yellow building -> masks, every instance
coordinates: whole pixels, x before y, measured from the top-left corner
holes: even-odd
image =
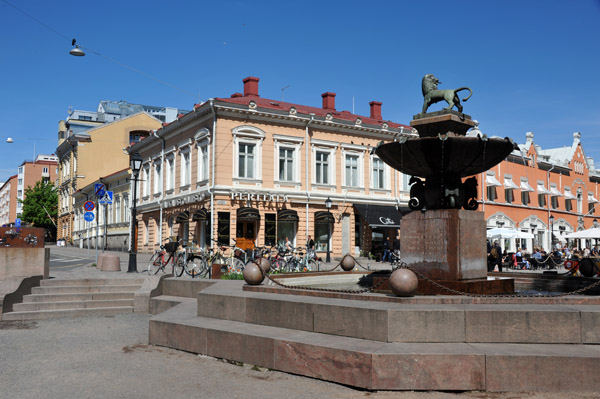
[[[118,171],[129,168],[129,158],[123,149],[149,135],[151,131],[161,127],[161,122],[146,112],[142,112],[83,132],[74,133],[63,123],[59,124],[59,145],[56,151],[59,161],[57,184],[59,191],[59,215],[57,229],[57,238],[72,241],[79,238],[79,234],[74,227],[74,193],[83,188],[97,181],[100,177],[110,175]]]
[[[143,160],[138,193],[138,249],[149,251],[171,236],[178,236],[190,241],[195,239],[201,246],[211,245],[211,238],[229,246],[236,241],[241,248],[278,244],[288,237],[294,246],[305,246],[309,235],[315,242],[317,250],[323,258],[329,242],[333,256],[338,257],[346,253],[359,254],[359,250],[368,250],[385,236],[396,237],[401,216],[399,208],[408,202],[408,183],[406,177],[392,169],[370,152],[379,142],[393,140],[399,136],[413,134],[410,127],[382,119],[380,102],[371,101],[369,117],[336,110],[334,93],[322,93],[323,108],[305,106],[260,98],[258,91],[258,78],[244,78],[244,94],[236,93],[229,98],[217,98],[195,106],[194,110],[162,128],[149,138],[130,147],[128,151],[142,156]],[[325,203],[328,198],[332,201],[331,210],[327,211]]]

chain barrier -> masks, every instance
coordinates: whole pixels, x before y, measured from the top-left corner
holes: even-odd
[[[399,269],[406,269],[412,271],[417,277],[442,290],[455,295],[479,298],[555,298],[581,294],[596,287],[600,286],[600,280],[585,287],[580,288],[576,290],[564,293],[550,294],[478,294],[465,292],[448,287],[426,276],[414,269],[397,257],[392,263],[392,272]],[[271,278],[269,274],[265,274],[265,277],[278,286],[289,289],[298,289],[325,292],[359,294],[373,292],[382,286],[385,282],[389,280],[391,275],[387,276],[377,284],[369,288],[358,290],[322,288],[308,286],[292,285],[283,284],[275,279]],[[371,271],[371,269],[360,264],[357,260],[353,258],[356,264],[364,270]],[[341,261],[332,269],[320,271],[323,272],[330,272],[341,266]]]

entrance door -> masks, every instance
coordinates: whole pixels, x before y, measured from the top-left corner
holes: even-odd
[[[256,236],[257,222],[253,221],[238,221],[236,231],[236,238],[237,246],[245,250],[254,249],[255,245]]]

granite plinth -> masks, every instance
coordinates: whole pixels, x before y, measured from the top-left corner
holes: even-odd
[[[412,269],[431,279],[450,281],[455,281],[475,279],[487,279],[487,259],[485,235],[485,220],[483,212],[469,211],[457,209],[440,209],[423,212],[412,212],[402,218],[401,227],[403,233],[401,239],[402,259]]]
[[[463,280],[459,281],[455,280],[436,280],[437,283],[449,289],[458,291],[462,293],[481,295],[488,295],[514,293],[514,278],[505,277],[504,278],[480,279]],[[419,295],[460,295],[449,290],[440,287],[424,279],[419,279],[417,293]],[[374,292],[390,294],[392,291],[389,285],[389,281],[381,281],[387,279],[387,277],[379,276],[373,276],[373,286],[379,287]]]
[[[436,137],[440,134],[444,135],[448,133],[464,136],[469,129],[477,125],[475,122],[471,120],[471,116],[455,111],[443,110],[443,111],[414,115],[410,125],[417,130],[420,137]]]

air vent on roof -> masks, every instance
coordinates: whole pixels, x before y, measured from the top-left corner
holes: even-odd
[[[280,103],[276,102],[269,102],[270,105],[276,106],[280,106]]]

